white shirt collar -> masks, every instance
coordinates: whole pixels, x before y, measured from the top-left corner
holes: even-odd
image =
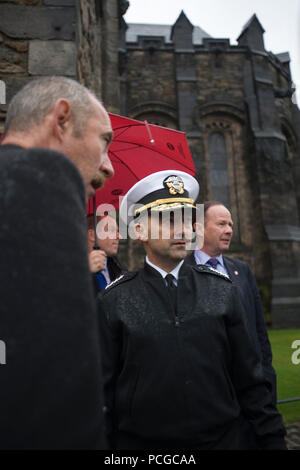
[[[159,267],[150,262],[147,256],[146,257],[146,263],[148,264],[159,272],[163,278],[165,278],[167,274],[171,274],[178,280],[179,275],[179,271],[181,267],[184,262],[184,260],[183,260],[169,273],[165,271]]]
[[[105,265],[104,269],[101,272],[105,278],[108,283],[112,282],[111,281],[109,272],[108,267],[107,259],[106,257]]]
[[[205,265],[210,258],[211,260],[211,256],[201,250],[197,249],[194,252],[194,257],[197,265],[198,264]],[[224,262],[222,254],[218,255],[220,256],[214,258],[218,260],[220,264],[224,267]]]

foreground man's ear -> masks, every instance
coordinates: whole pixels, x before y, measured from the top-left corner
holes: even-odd
[[[69,102],[65,98],[57,100],[51,113],[53,121],[53,130],[56,137],[61,141],[62,141],[65,133],[71,122],[71,107]]]

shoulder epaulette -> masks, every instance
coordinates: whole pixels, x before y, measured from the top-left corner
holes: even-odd
[[[128,281],[134,278],[137,274],[137,272],[126,272],[114,280],[105,287],[104,291],[101,292],[105,293],[108,292],[112,288],[117,286],[124,282]]]
[[[216,275],[230,282],[232,282],[228,275],[224,273],[222,273],[215,269],[209,266],[205,265],[197,265],[193,267],[199,272],[204,272],[210,274]]]

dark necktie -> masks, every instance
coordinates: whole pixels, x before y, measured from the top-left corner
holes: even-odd
[[[217,269],[218,261],[216,258],[211,258],[205,263],[208,264],[214,269]]]
[[[176,283],[175,285],[176,278],[171,274],[167,274],[165,278],[166,283],[168,288],[172,289],[176,288]]]
[[[100,290],[106,289],[104,288],[107,286],[107,282],[104,276],[101,272],[100,272],[96,274],[96,276]]]
[[[174,307],[176,310],[176,292],[175,277],[171,274],[167,274],[167,275],[165,278],[166,285],[168,289]]]

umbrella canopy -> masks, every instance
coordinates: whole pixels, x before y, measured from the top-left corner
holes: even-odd
[[[104,203],[112,204],[115,209],[119,209],[119,197],[124,196],[133,185],[143,178],[155,172],[163,170],[181,170],[193,175],[195,174],[195,168],[185,134],[179,131],[135,120],[109,113],[114,134],[113,140],[109,148],[109,156],[115,171],[114,177],[106,181],[105,186],[95,193],[96,207]],[[88,202],[87,213],[91,214],[94,212],[92,199]]]

